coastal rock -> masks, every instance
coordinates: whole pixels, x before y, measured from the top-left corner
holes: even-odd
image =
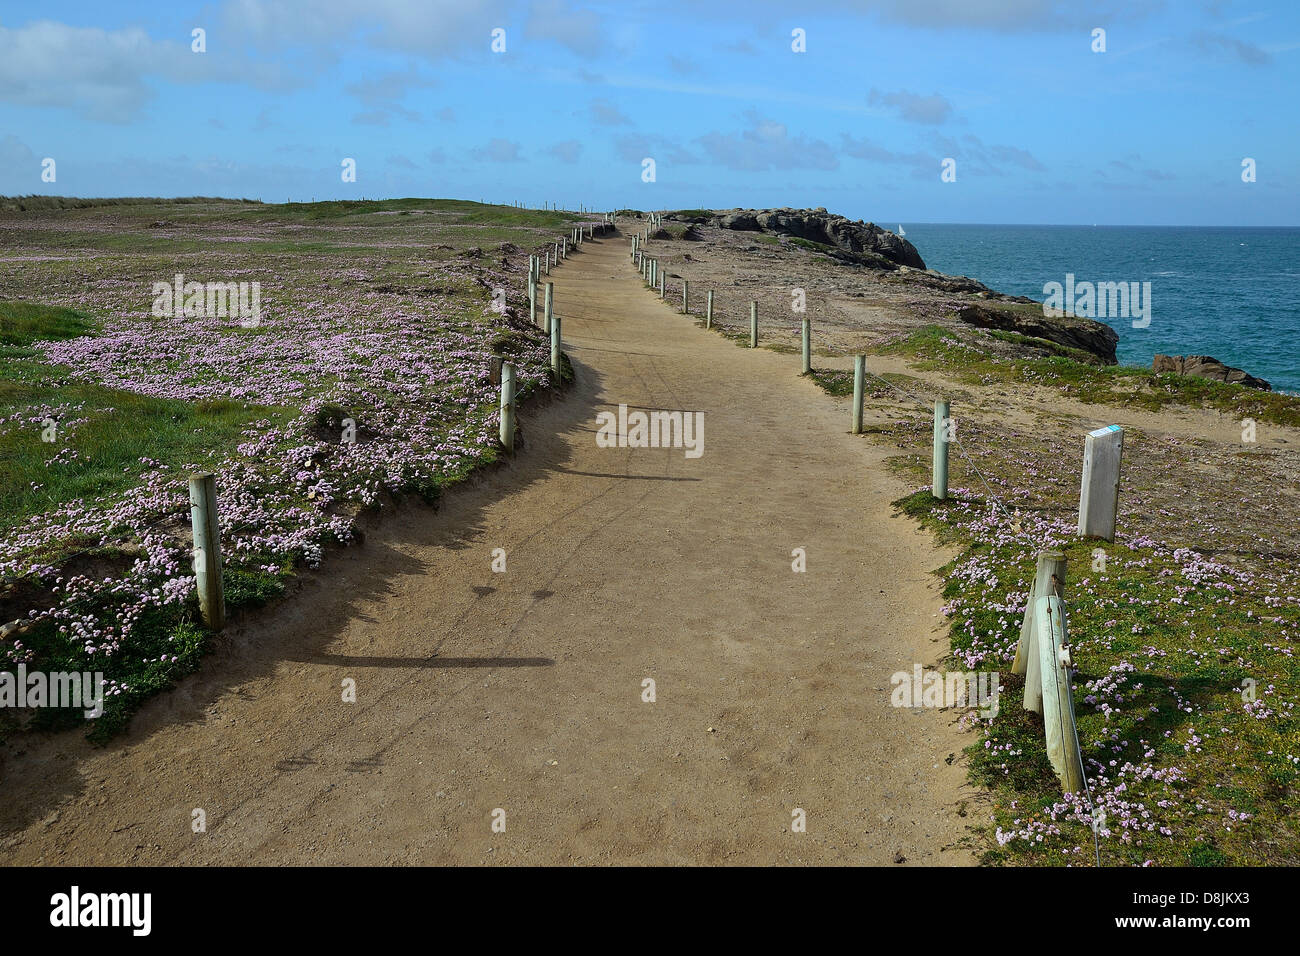
[[[943,292],[978,295],[985,297],[1003,297],[982,283],[969,277],[948,275],[931,269],[917,269],[907,266],[901,266],[890,278],[895,281],[905,281],[909,284],[917,285]]]
[[[1041,306],[1026,308],[997,308],[980,304],[968,304],[960,307],[957,316],[960,321],[978,328],[1002,330],[1042,339],[1090,353],[1107,365],[1117,365],[1116,350],[1119,334],[1107,324],[1092,319],[1070,316],[1048,318],[1042,314]]]
[[[878,268],[895,268],[903,266],[924,270],[926,266],[915,247],[905,239],[872,223],[854,222],[842,216],[828,213],[824,208],[812,209],[781,208],[758,210],[732,210],[717,214],[712,222],[720,228],[747,231],[764,231],[798,238],[831,247],[839,258]]]
[[[1152,369],[1157,373],[1173,373],[1206,378],[1268,391],[1272,390],[1269,382],[1253,376],[1240,369],[1227,365],[1212,357],[1200,355],[1172,356],[1158,354],[1153,357]]]

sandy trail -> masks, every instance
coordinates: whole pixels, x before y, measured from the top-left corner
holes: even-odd
[[[954,713],[891,708],[890,674],[938,662],[947,645],[934,569],[946,556],[888,504],[906,490],[882,466],[890,450],[848,433],[849,407],[797,376],[798,356],[747,350],[702,330],[642,287],[620,237],[586,243],[552,278],[577,384],[561,401],[520,412],[526,443],[514,462],[449,495],[438,512],[410,505],[374,524],[364,545],[337,553],[281,605],[229,630],[200,673],[145,709],[126,738],[97,751],[72,733],[8,753],[1,787],[0,850],[7,862],[96,864],[649,863],[971,863],[958,803],[970,799]],[[704,455],[689,460],[682,449],[598,448],[594,415],[619,405],[705,412]],[[791,571],[794,548],[806,549],[807,573]],[[356,680],[357,703],[341,701],[343,679]],[[506,573],[490,569],[495,547],[507,551]],[[191,832],[193,809],[206,812],[207,833]],[[795,807],[807,814],[807,832],[791,832]],[[644,678],[656,681],[656,702],[642,701]],[[491,831],[495,809],[505,810],[505,833]]]

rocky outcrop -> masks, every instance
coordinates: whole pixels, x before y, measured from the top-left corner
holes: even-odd
[[[1226,365],[1213,357],[1200,355],[1172,356],[1158,354],[1153,357],[1152,370],[1157,373],[1173,373],[1205,378],[1270,391],[1272,386],[1266,381],[1253,376],[1240,369]]]
[[[958,320],[978,328],[1002,330],[1045,340],[1090,353],[1107,365],[1117,365],[1116,350],[1119,334],[1107,324],[1091,319],[1072,316],[1049,317],[1043,316],[1041,307],[998,308],[981,304],[970,304],[959,307]]]
[[[786,209],[732,210],[716,214],[711,222],[721,228],[744,231],[761,231],[798,238],[829,247],[828,253],[844,260],[876,268],[893,269],[903,266],[924,270],[926,266],[914,246],[905,239],[872,223],[849,220],[842,216],[828,213],[824,207],[813,209]]]

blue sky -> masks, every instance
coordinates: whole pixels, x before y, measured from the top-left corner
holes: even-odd
[[[717,3],[466,0],[219,0],[210,3],[6,2],[0,5],[0,194],[243,196],[271,201],[414,195],[612,208],[816,206],[886,224],[917,222],[1300,225],[1300,5],[1293,1],[1072,3],[1055,0],[887,0]],[[42,159],[55,159],[56,183],[41,182]],[[356,160],[356,183],[341,181],[342,159]],[[206,30],[206,53],[191,51],[193,28]],[[1256,182],[1241,181],[1245,157],[1256,160]],[[493,29],[505,29],[505,53],[491,51]],[[956,181],[940,180],[945,158],[955,159]],[[641,179],[644,158],[655,160],[655,182]],[[805,31],[806,53],[792,50],[794,30]],[[1096,28],[1105,29],[1106,52],[1093,52]]]

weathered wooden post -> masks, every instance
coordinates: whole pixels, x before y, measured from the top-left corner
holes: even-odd
[[[1078,526],[1078,533],[1085,537],[1095,537],[1113,542],[1115,534],[1123,440],[1123,428],[1112,425],[1088,433],[1085,442]]]
[[[553,302],[553,292],[554,284],[551,282],[546,282],[544,292],[544,323],[543,330],[549,332],[551,331],[554,319]]]
[[[705,329],[711,329],[713,314],[713,309],[714,293],[712,289],[707,292],[706,305],[706,320]]]
[[[1035,613],[1045,739],[1048,757],[1066,792],[1081,793],[1085,787],[1073,707],[1064,604],[1059,597],[1052,595],[1036,599]]]
[[[215,478],[212,473],[197,473],[189,478],[189,491],[192,524],[193,562],[201,614],[206,626],[215,631],[223,630],[226,617]]]
[[[552,267],[551,256],[551,251],[548,249],[545,254],[545,274],[550,276]]]
[[[682,314],[689,314],[689,304],[688,295],[689,281],[683,278],[682,293]]]
[[[865,389],[866,355],[855,356],[853,405],[852,420],[852,434],[861,434],[863,430],[863,420]]]
[[[530,278],[528,289],[530,316],[530,323],[536,326],[536,301],[537,283],[535,278]]]
[[[755,301],[750,301],[750,348],[757,348],[758,342],[758,328],[757,305]]]
[[[803,374],[809,374],[811,371],[811,350],[810,343],[811,339],[810,330],[810,318],[804,317],[801,322],[802,370]]]
[[[551,330],[551,367],[558,380],[560,374],[561,364],[560,360],[561,352],[561,318],[557,315],[552,317]]]
[[[567,259],[568,251],[568,239],[565,237],[561,237],[560,242],[560,248],[557,261]]]
[[[1038,713],[1042,712],[1042,693],[1038,659],[1036,621],[1036,602],[1041,598],[1052,595],[1063,598],[1066,576],[1066,559],[1063,552],[1048,550],[1038,554],[1035,574],[1028,594],[1016,653],[1012,666],[1012,673],[1025,676],[1024,709]]]
[[[500,418],[500,441],[508,453],[512,453],[514,449],[515,423],[515,370],[513,364],[506,362],[501,365]]]
[[[950,421],[949,413],[950,409],[948,400],[936,400],[934,409],[932,475],[932,496],[940,501],[946,499],[948,487],[948,456]]]
[[[666,272],[659,271],[659,296],[661,299],[665,299],[666,293]]]

